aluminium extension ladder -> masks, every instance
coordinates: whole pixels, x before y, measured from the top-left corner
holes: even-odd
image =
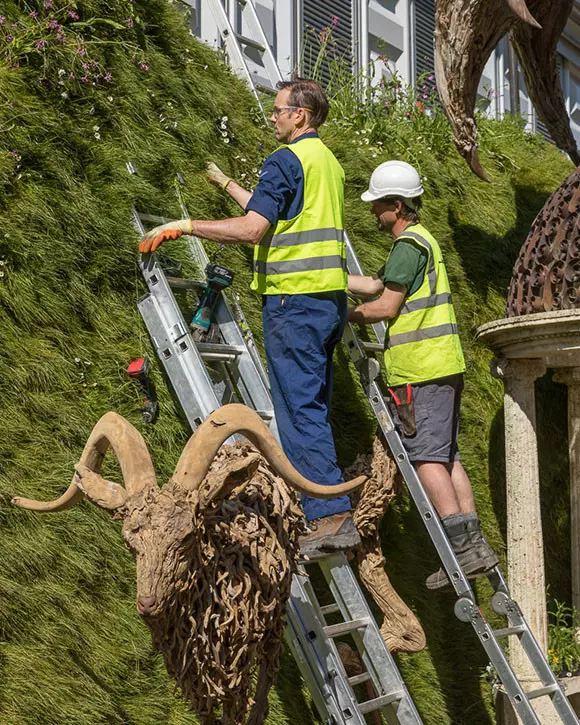
[[[474,592],[459,566],[436,511],[426,495],[415,470],[408,457],[379,384],[380,362],[367,354],[383,348],[385,326],[383,322],[372,324],[377,343],[364,343],[360,341],[353,326],[348,323],[343,339],[351,359],[358,371],[364,389],[382,432],[396,461],[411,496],[420,514],[458,598],[453,611],[458,619],[472,625],[514,708],[524,725],[541,725],[531,703],[532,699],[549,696],[561,721],[566,725],[576,725],[580,723],[549,665],[517,603],[513,600],[499,567],[486,574],[494,590],[490,603],[494,612],[507,618],[507,627],[493,630],[476,602]],[[542,684],[539,688],[526,692],[511,667],[499,639],[516,636]],[[349,272],[353,274],[363,274],[351,244],[347,238],[347,260]]]
[[[325,725],[366,725],[365,715],[374,712],[383,714],[390,725],[423,725],[420,717],[375,621],[344,554],[336,554],[318,561],[335,602],[321,607],[306,573],[294,575],[287,610],[288,623],[286,638]],[[177,397],[193,430],[213,411],[225,403],[239,401],[255,409],[278,438],[266,375],[245,319],[239,324],[229,302],[222,292],[213,316],[223,342],[215,344],[195,343],[171,289],[201,289],[203,282],[166,276],[155,255],[150,254],[139,262],[149,292],[138,301],[139,309]],[[334,640],[350,634],[365,667],[365,672],[349,677],[346,673]],[[162,217],[139,213],[133,210],[134,225],[142,236],[146,231],[143,222],[161,224],[169,221]],[[201,242],[190,236],[190,254],[204,269],[208,260]],[[360,702],[354,688],[366,683],[371,685],[374,695]],[[340,614],[342,622],[327,625],[326,616]]]
[[[541,725],[531,703],[534,698],[549,696],[561,720],[566,725],[580,725],[579,721],[532,633],[517,603],[513,600],[500,570],[496,568],[487,576],[495,592],[490,600],[493,611],[506,617],[509,626],[493,631],[477,604],[472,588],[460,568],[434,508],[425,493],[395,428],[389,408],[379,386],[380,368],[379,362],[368,354],[382,350],[386,328],[383,322],[371,325],[377,342],[367,343],[359,340],[353,325],[348,325],[344,338],[351,359],[357,368],[371,406],[417,508],[458,597],[454,611],[459,620],[471,623],[501,681],[514,708],[524,725]],[[234,72],[249,84],[260,106],[264,111],[248,61],[240,46],[260,45],[263,65],[267,71],[271,88],[280,77],[280,71],[266,39],[252,0],[230,0],[230,17],[224,10],[221,0],[209,0]],[[540,688],[526,693],[511,667],[498,640],[515,635],[542,683]],[[363,274],[350,240],[345,232],[348,272],[355,274]],[[243,27],[248,35],[235,32],[229,17],[238,25],[244,17],[251,18]]]

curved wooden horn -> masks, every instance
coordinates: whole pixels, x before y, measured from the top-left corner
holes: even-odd
[[[365,483],[367,477],[363,476],[341,484],[330,486],[316,484],[308,480],[298,473],[281,449],[271,432],[256,413],[244,405],[236,404],[229,404],[213,412],[201,425],[187,443],[178,462],[172,479],[185,488],[192,490],[197,489],[202,483],[217,452],[221,446],[230,436],[240,433],[251,441],[285,482],[302,493],[319,498],[334,498],[351,492]]]
[[[532,26],[538,28],[543,27],[536,20],[531,13],[528,8],[525,0],[507,0],[509,6],[513,13],[517,15],[522,20]]]
[[[102,417],[94,427],[86,444],[69,488],[61,497],[53,501],[43,502],[21,497],[12,498],[12,503],[20,507],[40,512],[60,511],[71,507],[82,500],[85,495],[104,508],[115,509],[124,503],[127,497],[156,485],[155,473],[147,447],[141,434],[123,417],[110,411]],[[125,488],[105,480],[99,475],[104,457],[110,446],[121,466]]]

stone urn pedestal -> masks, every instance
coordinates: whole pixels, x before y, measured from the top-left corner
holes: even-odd
[[[569,432],[572,580],[572,604],[580,610],[580,309],[541,313],[501,319],[485,324],[478,329],[477,338],[488,345],[496,354],[491,373],[503,380],[505,391],[505,426],[508,583],[513,597],[519,604],[541,648],[547,652],[547,615],[535,405],[535,380],[543,376],[548,368],[555,369],[554,380],[568,385],[568,426]],[[534,689],[541,684],[518,642],[512,636],[509,646],[509,659],[514,670],[526,689]],[[548,698],[539,698],[533,703],[542,725],[561,724]],[[504,702],[498,723],[516,723],[508,699],[499,697],[498,702]]]

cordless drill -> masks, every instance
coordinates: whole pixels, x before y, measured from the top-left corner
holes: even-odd
[[[206,285],[199,304],[193,316],[192,322],[190,324],[193,338],[198,341],[204,340],[209,332],[212,321],[213,313],[221,292],[232,284],[234,277],[234,273],[230,270],[222,266],[215,263],[210,263],[205,267]]]

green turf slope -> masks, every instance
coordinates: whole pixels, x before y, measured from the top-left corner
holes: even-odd
[[[184,725],[197,720],[177,697],[134,606],[134,564],[121,539],[120,523],[87,503],[60,514],[43,517],[12,508],[13,494],[52,499],[64,491],[93,424],[109,409],[123,414],[145,434],[161,483],[168,478],[189,435],[155,360],[154,373],[161,402],[161,419],[155,428],[144,428],[139,416],[140,394],[122,370],[133,357],[154,354],[134,302],[144,291],[136,265],[136,238],[130,219],[130,207],[176,217],[175,173],[183,175],[183,195],[193,216],[219,218],[235,212],[233,205],[203,177],[204,163],[210,158],[251,185],[264,155],[274,148],[272,137],[260,122],[250,94],[211,51],[188,36],[179,10],[162,0],[83,0],[74,5],[54,0],[4,0],[0,17],[0,417],[0,722],[4,725]],[[345,167],[348,183],[347,215],[349,232],[367,270],[381,266],[389,245],[358,198],[375,163],[394,156],[416,162],[428,180],[424,221],[441,242],[448,264],[468,365],[461,444],[490,540],[501,550],[505,522],[502,467],[501,386],[487,375],[490,354],[473,341],[477,325],[501,315],[512,264],[529,224],[549,194],[568,173],[569,163],[553,148],[508,123],[483,123],[483,161],[494,181],[489,186],[474,178],[453,150],[446,126],[419,113],[403,119],[378,115],[371,123],[345,120],[341,112],[323,134]],[[485,662],[469,629],[453,620],[450,596],[428,594],[421,583],[437,562],[407,497],[402,497],[385,518],[384,539],[389,571],[398,590],[418,614],[426,630],[429,650],[399,661],[427,725],[490,723],[490,689],[479,681]],[[342,465],[370,446],[375,426],[342,350],[337,355],[337,398],[333,418]],[[549,505],[548,561],[556,594],[567,596],[566,469],[554,456],[544,464]],[[278,685],[272,693],[269,723],[301,725],[317,721],[292,659],[285,654]],[[236,284],[252,328],[260,339],[259,300],[248,291],[250,249],[230,248],[219,259],[236,270]],[[551,434],[563,430],[563,391],[545,382],[545,417],[551,423],[545,447],[554,448]],[[174,242],[164,252],[189,267],[184,246]],[[130,176],[125,165],[132,161],[139,173]],[[107,476],[119,477],[114,465],[107,465]]]

